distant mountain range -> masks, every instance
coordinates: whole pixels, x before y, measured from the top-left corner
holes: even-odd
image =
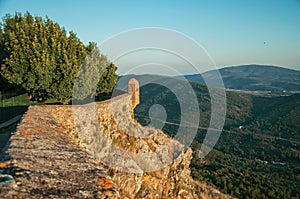
[[[220,69],[219,70],[223,80],[225,88],[230,89],[244,90],[255,91],[271,91],[275,92],[292,91],[300,91],[300,71],[275,66],[257,65],[241,65],[243,66],[228,67]],[[216,78],[216,71],[212,70],[202,74],[188,75],[184,76],[188,81],[206,84],[203,78],[212,80]]]
[[[226,92],[227,98],[227,116],[225,126],[228,129],[242,125],[251,126],[251,130],[258,126],[270,134],[288,138],[300,139],[298,135],[299,129],[298,125],[300,120],[299,115],[299,104],[300,94],[291,95],[288,97],[274,97],[277,95],[271,95],[272,98],[268,97],[262,97],[250,95],[245,95],[239,92]],[[224,82],[226,88],[239,90],[268,91],[283,93],[283,91],[292,92],[300,91],[300,71],[273,66],[251,65],[241,66],[224,68],[219,70]],[[176,111],[178,103],[176,98],[168,88],[168,86],[161,85],[171,85],[177,88],[177,85],[180,85],[182,76],[175,78],[156,75],[127,75],[120,79],[121,90],[127,90],[127,83],[130,78],[134,77],[141,83],[141,103],[136,109],[136,113],[146,115],[151,104],[164,104],[168,113],[168,118],[171,122],[179,120],[180,112]],[[207,88],[201,75],[188,75],[184,77],[191,82],[191,85],[195,92],[201,105],[202,114],[201,115],[202,124],[208,125],[210,101]],[[202,74],[202,75],[208,78],[215,78],[213,70]],[[139,118],[139,121],[143,124],[147,123],[145,119]]]

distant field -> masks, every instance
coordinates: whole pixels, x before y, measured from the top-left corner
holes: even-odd
[[[16,116],[24,113],[27,109],[29,105],[29,102],[27,94],[24,94],[20,95],[6,99],[0,100],[0,123],[2,123]]]

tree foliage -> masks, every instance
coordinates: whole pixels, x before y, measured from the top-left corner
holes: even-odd
[[[49,99],[54,99],[62,101],[66,101],[71,98],[73,90],[74,82],[82,65],[86,64],[88,57],[92,57],[99,56],[94,59],[104,60],[101,64],[93,67],[103,67],[104,71],[108,62],[106,57],[99,53],[93,55],[93,51],[97,48],[95,43],[91,43],[86,47],[72,31],[68,33],[61,27],[47,17],[43,19],[40,17],[34,17],[28,12],[23,16],[18,12],[14,16],[6,15],[0,34],[0,43],[1,53],[0,57],[1,67],[0,73],[9,83],[22,86],[33,100],[43,101]],[[116,75],[115,70],[109,74],[114,78],[108,77],[105,80],[113,81],[107,84],[109,85],[114,84]],[[90,67],[93,63],[92,61],[89,65]],[[107,90],[111,91],[111,88]]]
[[[73,93],[73,98],[77,100],[83,100],[94,95],[95,95],[96,91],[97,84],[99,81],[100,76],[103,70],[102,65],[103,64],[101,58],[100,52],[98,48],[94,48],[91,52],[86,58],[81,66],[80,71],[75,81]]]
[[[116,84],[118,76],[117,76],[116,72],[117,68],[113,63],[109,63],[107,67],[105,67],[102,73],[99,81],[97,87],[97,93],[100,94],[106,94],[112,92],[112,91]]]

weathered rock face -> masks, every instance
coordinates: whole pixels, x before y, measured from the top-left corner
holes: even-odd
[[[12,176],[19,180],[21,184],[15,186],[8,194],[21,193],[35,196],[42,193],[42,190],[49,194],[40,196],[71,197],[92,197],[99,198],[107,196],[114,198],[159,198],[224,198],[228,197],[214,189],[194,181],[190,176],[189,164],[192,157],[192,149],[186,149],[178,142],[172,139],[159,130],[141,126],[132,119],[133,114],[130,95],[125,94],[106,101],[84,105],[64,106],[42,106],[30,107],[17,131],[11,138],[11,144],[7,152],[12,156],[10,161],[15,161],[11,169]]]

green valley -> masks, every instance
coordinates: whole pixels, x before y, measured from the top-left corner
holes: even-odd
[[[198,133],[192,145],[194,151],[194,156],[191,167],[194,178],[212,184],[225,193],[241,198],[299,198],[300,194],[300,147],[299,130],[300,96],[299,94],[281,97],[265,97],[249,95],[235,92],[226,92],[227,98],[227,114],[224,129],[218,142],[212,151],[203,159],[198,158],[198,153],[204,138],[206,134],[206,130],[200,129],[209,127],[210,113],[210,99],[207,87],[197,83],[191,83],[199,102],[201,120],[199,126]],[[167,121],[162,130],[171,136],[175,136],[180,122],[180,109],[178,101],[172,92],[167,88],[157,84],[148,84],[141,88],[141,103],[135,110],[136,119],[143,125],[147,125],[151,120],[148,115],[149,108],[154,104],[160,104],[165,108],[168,116]],[[170,78],[159,77],[163,82],[175,80]],[[142,80],[144,76],[136,76],[135,78]]]

